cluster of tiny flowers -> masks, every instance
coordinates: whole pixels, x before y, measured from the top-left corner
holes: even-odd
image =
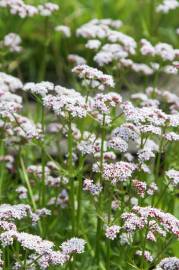
[[[100,20],[96,19],[93,19],[87,23],[81,26],[81,27],[77,29],[77,36],[81,36],[88,39],[101,39],[106,38],[111,30],[110,27],[113,28],[119,28],[122,24],[122,22],[118,20],[104,19]]]
[[[44,82],[36,83],[30,82],[25,84],[23,88],[24,91],[28,91],[32,93],[33,94],[37,94],[43,97],[47,95],[50,92],[54,90],[54,84],[50,82],[46,81],[42,81]]]
[[[104,164],[104,166],[103,175],[105,179],[111,181],[114,185],[116,182],[123,181],[124,181],[131,177],[133,172],[134,172],[137,167],[134,163],[130,163],[121,161],[119,162],[108,164]]]
[[[102,191],[102,188],[100,184],[94,184],[94,181],[90,179],[85,179],[83,183],[83,190],[88,191],[93,195],[95,196],[100,194],[99,193]]]
[[[74,67],[72,71],[74,73],[82,79],[83,79],[83,84],[92,88],[96,88],[100,90],[105,90],[105,89],[110,87],[114,87],[114,83],[113,79],[111,75],[107,75],[105,74],[101,71],[95,68],[90,67],[87,65],[79,65],[75,67]]]
[[[65,37],[69,38],[71,35],[71,31],[69,27],[64,25],[59,25],[55,27],[55,31],[58,32],[62,33]]]
[[[141,42],[141,48],[140,50],[142,55],[159,56],[165,61],[173,61],[178,54],[178,50],[175,50],[172,46],[172,45],[165,43],[159,43],[154,46],[147,40],[146,39],[142,39]]]
[[[179,259],[175,257],[170,257],[162,259],[158,265],[156,266],[155,270],[178,270],[179,268]]]
[[[1,91],[6,92],[14,92],[19,89],[22,89],[23,85],[21,81],[17,78],[8,74],[1,72],[0,73],[0,85]]]
[[[67,191],[64,189],[63,189],[60,194],[56,197],[51,197],[48,203],[48,205],[62,206],[60,207],[62,208],[66,208],[68,204],[69,199]]]
[[[34,6],[26,4],[25,3],[23,0],[0,0],[0,7],[7,8],[8,8],[11,14],[20,16],[22,18],[31,17],[38,14],[42,16],[50,16],[51,14],[59,9],[59,6],[53,3],[49,2],[42,4],[43,5]]]
[[[19,136],[23,138],[28,140],[33,139],[41,139],[42,137],[42,132],[41,125],[39,124],[35,125],[33,122],[33,121],[26,117],[20,115],[14,114],[15,121],[17,125],[18,126],[14,128],[14,132]]]
[[[75,238],[71,238],[71,239],[64,242],[62,244],[60,247],[61,247],[63,255],[64,254],[69,255],[77,253],[83,253],[84,251],[85,246],[86,242],[83,239],[74,237]]]
[[[27,199],[28,195],[27,196],[27,191],[26,187],[22,186],[19,186],[16,190],[16,191],[18,195],[19,199]]]
[[[120,61],[120,60],[125,58],[128,56],[128,52],[119,44],[115,44],[116,43],[112,44],[105,44],[98,53],[94,56],[94,60],[99,66],[103,66],[109,64],[114,61]],[[87,48],[91,47],[93,48],[89,42],[88,40],[88,42],[86,45]],[[98,48],[96,45],[96,49]],[[99,40],[98,42],[100,42]]]
[[[116,225],[111,225],[113,226],[107,226],[107,227],[105,231],[105,236],[111,240],[114,240],[117,236],[117,235],[120,231],[120,226]]]
[[[108,147],[112,148],[112,149],[122,152],[126,152],[128,148],[128,143],[126,141],[119,137],[112,137],[108,142]]]
[[[55,91],[57,95],[46,95],[43,99],[43,105],[49,109],[52,109],[57,116],[61,116],[65,117],[69,114],[73,117],[75,117],[82,118],[86,116],[87,111],[87,107],[85,99],[81,94],[73,89],[69,89],[59,86],[55,86]]]
[[[132,184],[135,189],[136,190],[138,195],[140,195],[143,199],[145,195],[146,194],[151,195],[155,194],[153,193],[156,192],[158,189],[155,183],[153,183],[150,185],[148,185],[144,182],[134,179],[133,181],[132,179]]]
[[[174,10],[179,7],[179,2],[176,0],[163,0],[163,2],[159,5],[156,7],[156,11],[159,12],[163,13],[167,13],[171,10]]]
[[[69,63],[70,63],[74,66],[87,64],[86,63],[86,59],[76,54],[69,54],[67,58]]]
[[[147,207],[134,206],[133,208],[133,212],[129,213],[124,213],[122,214],[122,218],[125,222],[123,228],[128,231],[131,232],[143,229],[148,224],[149,228],[149,232],[146,238],[152,241],[156,241],[156,239],[154,233],[158,233],[161,235],[165,236],[167,231],[168,232],[178,237],[179,231],[179,220],[172,215],[168,213],[165,213],[158,209],[157,208]]]
[[[166,171],[166,175],[169,179],[171,185],[172,184],[173,186],[177,186],[179,183],[179,171],[178,171],[174,169],[169,169],[171,170]]]
[[[144,256],[144,259],[149,262],[152,262],[154,258],[153,257],[150,252],[145,250],[143,253],[141,250],[137,250],[136,253],[136,255],[140,256]]]
[[[5,247],[13,244],[14,239],[15,240],[19,242],[23,248],[33,251],[40,259],[36,261],[39,265],[41,269],[45,269],[49,267],[51,265],[62,265],[66,262],[68,261],[69,257],[67,254],[64,254],[60,251],[55,251],[52,249],[54,245],[54,243],[50,241],[46,240],[42,240],[42,238],[36,235],[33,235],[28,233],[15,231],[13,230],[9,230],[11,231],[3,232],[0,236],[0,240],[3,246]]]
[[[0,47],[2,48],[6,48],[11,52],[20,52],[22,50],[21,43],[21,39],[19,35],[15,33],[10,33],[5,36],[4,37],[2,41],[0,41]]]
[[[96,111],[103,115],[105,114],[105,115],[109,114],[112,108],[116,108],[118,106],[122,103],[122,98],[119,94],[112,92],[111,92],[107,94],[97,94],[92,101],[90,107],[91,105],[91,109],[93,112],[94,115]]]

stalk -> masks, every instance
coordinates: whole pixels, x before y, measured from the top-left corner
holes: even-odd
[[[42,208],[45,204],[46,191],[45,180],[45,156],[44,145],[44,141],[42,141],[41,148],[41,149],[42,165],[41,163],[42,167],[42,177],[41,181],[42,181],[41,193],[40,200],[41,198],[41,202]],[[41,122],[43,135],[45,136],[45,113],[43,103],[41,106]]]
[[[1,171],[0,169],[0,203],[2,200],[2,193],[3,193],[2,191],[4,179],[4,167],[2,163],[0,166]],[[0,143],[0,153],[2,157],[4,154],[4,143],[3,138],[1,138]]]
[[[81,205],[82,195],[83,181],[82,168],[84,164],[84,159],[82,155],[81,154],[79,163],[80,171],[79,179],[78,183],[79,181],[78,190],[77,199],[78,203],[77,214],[77,233],[79,230],[80,223],[81,213]]]
[[[76,223],[77,227],[76,227],[77,229],[77,234],[78,234],[80,227],[81,211],[81,204],[82,196],[83,180],[83,172],[82,168],[84,164],[84,158],[82,154],[80,155],[79,166],[80,171],[79,175],[77,197],[78,206],[77,211],[77,225]],[[89,89],[87,89],[85,101],[86,106],[88,101],[89,95]],[[83,139],[84,127],[84,119],[83,119],[81,131],[81,136]]]
[[[110,270],[110,263],[111,247],[111,240],[109,239],[107,239],[107,252],[106,257],[107,255],[106,265],[106,269],[109,270]],[[110,225],[111,219],[111,209],[112,195],[112,191],[110,191],[109,197],[108,212],[108,225]]]
[[[70,177],[70,206],[71,210],[72,226],[72,236],[74,235],[75,231],[75,200],[74,179],[70,176],[72,175],[73,165],[72,155],[73,147],[73,139],[72,132],[71,121],[71,117],[69,117],[68,128],[68,166]]]
[[[102,128],[101,141],[100,158],[100,176],[99,180],[100,184],[102,184],[103,176],[102,178],[103,168],[103,162],[104,150],[105,132],[105,115],[103,115],[103,121]],[[100,246],[101,236],[102,224],[101,219],[98,215],[97,219],[97,223],[96,238],[96,259],[97,265],[99,265],[100,253]],[[102,200],[101,194],[100,192],[98,202],[97,215],[100,212],[101,208],[101,204]]]

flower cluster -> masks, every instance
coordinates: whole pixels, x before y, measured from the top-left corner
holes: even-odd
[[[110,87],[114,87],[114,82],[112,76],[104,74],[103,72],[95,68],[90,67],[86,65],[79,65],[75,67],[74,67],[72,71],[74,73],[82,79],[83,79],[83,84],[92,88],[96,88],[100,90],[103,90]]]
[[[10,33],[6,35],[0,43],[0,47],[2,47],[6,48],[11,52],[20,52],[22,50],[21,43],[21,39],[19,35],[15,33]]]

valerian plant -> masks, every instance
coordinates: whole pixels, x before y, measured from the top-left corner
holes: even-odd
[[[75,49],[64,52],[65,62],[62,70],[59,65],[61,45],[71,39],[74,34],[69,25],[56,23],[55,15],[60,9],[56,3],[47,2],[26,4],[24,0],[0,0],[1,14],[20,20],[22,29],[37,19],[42,23],[42,56],[38,72],[33,81],[23,69],[23,63],[28,59],[26,46],[21,35],[21,29],[7,33],[0,39],[0,56],[2,60],[0,76],[0,269],[8,270],[56,269],[123,270],[179,270],[178,249],[179,226],[178,213],[179,161],[178,157],[179,125],[179,97],[173,89],[165,90],[160,86],[160,82],[175,78],[178,74],[179,49],[169,43],[151,40],[142,36],[139,40],[122,31],[124,24],[121,20],[105,19],[92,19],[76,29],[76,41],[83,52],[83,56],[76,53]],[[179,3],[175,0],[152,3],[152,11],[158,16],[177,10]],[[56,74],[56,80],[48,80],[50,69]],[[59,78],[66,69],[67,82]],[[51,56],[55,64],[53,69],[50,63]],[[55,49],[55,56],[50,54],[51,48]],[[28,34],[37,34],[37,28]],[[35,50],[32,45],[31,51]]]

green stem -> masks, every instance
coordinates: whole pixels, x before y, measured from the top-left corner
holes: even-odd
[[[71,121],[71,117],[69,117],[68,128],[68,166],[70,177],[70,207],[71,211],[72,225],[72,236],[74,235],[75,231],[75,196],[74,191],[75,193],[74,186],[74,179],[71,177],[73,169],[73,161],[72,157],[73,151],[73,139],[72,132]]]
[[[41,193],[40,200],[41,198],[41,203],[42,207],[45,206],[46,189],[45,180],[45,156],[44,145],[44,141],[42,141],[41,144],[41,149],[42,165],[41,163],[42,167],[42,176],[41,180],[42,180]],[[45,114],[44,107],[45,106],[41,105],[41,121],[43,136],[45,136]]]
[[[0,166],[0,202],[2,201],[2,197],[3,191],[2,193],[4,179],[4,175],[5,171],[4,172],[4,167],[3,162]],[[3,138],[1,138],[0,143],[0,155],[3,156],[4,154],[4,142]]]
[[[82,168],[84,164],[84,159],[82,155],[81,154],[79,164],[80,170],[79,174],[78,189],[77,201],[78,201],[77,217],[77,232],[79,232],[80,225],[81,213],[81,204],[82,196],[83,180],[83,176],[82,172],[83,172]]]
[[[109,239],[107,239],[107,252],[106,257],[107,255],[106,265],[106,269],[109,270],[110,270],[110,263],[111,247],[111,240]],[[112,196],[112,192],[110,189],[109,193],[109,197],[108,210],[108,225],[110,225],[111,219],[111,210]]]
[[[101,239],[102,223],[101,219],[99,215],[99,214],[101,210],[101,203],[102,199],[101,194],[100,192],[98,202],[98,207],[97,211],[98,215],[97,220],[96,240],[96,261],[98,266],[99,266],[100,256],[100,249]],[[100,176],[99,180],[101,185],[102,185],[103,175],[103,163],[104,149],[105,133],[105,115],[103,115],[103,121],[102,128],[101,141],[100,158]]]

